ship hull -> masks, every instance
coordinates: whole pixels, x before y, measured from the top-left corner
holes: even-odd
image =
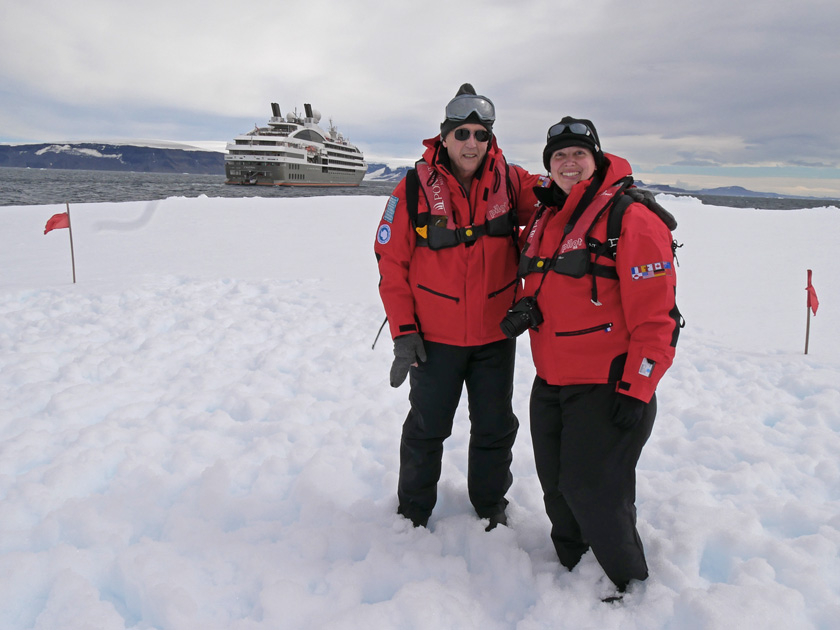
[[[240,163],[226,162],[225,166],[226,176],[226,184],[237,185],[296,186],[347,186],[352,187],[359,186],[364,176],[365,172],[361,170],[340,169],[320,164],[291,163],[239,162]]]

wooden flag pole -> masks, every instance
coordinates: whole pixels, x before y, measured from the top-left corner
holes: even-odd
[[[70,218],[69,202],[66,202],[66,206],[68,221],[68,228],[70,241],[71,253],[71,261],[72,267],[73,283],[76,283],[75,259],[74,254],[74,248],[72,230],[72,222]],[[807,345],[806,347],[806,354],[807,352]]]

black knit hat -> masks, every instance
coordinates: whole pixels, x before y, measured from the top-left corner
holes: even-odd
[[[555,151],[571,146],[580,146],[588,149],[592,152],[597,168],[603,164],[604,156],[597,132],[592,122],[586,119],[579,119],[567,116],[558,123],[550,127],[547,136],[547,142],[543,152],[543,162],[546,170],[550,172],[550,159]]]
[[[492,134],[492,129],[495,118],[495,111],[493,103],[486,97],[477,95],[473,86],[469,83],[463,83],[454,97],[446,106],[446,117],[440,127],[442,140],[454,129],[468,123],[481,124],[486,130]],[[462,112],[455,113],[451,110],[459,110],[458,105],[464,106],[460,109],[473,110],[464,117],[460,117]],[[471,96],[476,98],[468,98]]]

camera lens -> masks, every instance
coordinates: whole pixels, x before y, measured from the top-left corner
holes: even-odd
[[[528,313],[511,311],[502,321],[500,324],[500,328],[507,338],[512,339],[522,334],[529,326],[530,318]]]

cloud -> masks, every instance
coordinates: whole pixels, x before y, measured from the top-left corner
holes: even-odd
[[[707,2],[640,0],[631,6],[617,0],[595,0],[586,4],[545,0],[389,3],[367,0],[287,2],[256,0],[235,8],[222,0],[122,3],[94,0],[80,8],[54,0],[10,4],[0,29],[0,141],[36,141],[117,136],[186,140],[226,140],[268,118],[273,100],[286,111],[310,102],[370,154],[419,158],[422,139],[437,133],[445,104],[465,80],[497,102],[497,136],[511,160],[540,171],[545,129],[567,113],[593,119],[607,148],[643,165],[807,164],[840,166],[840,121],[835,112],[840,59],[834,28],[840,21],[840,4],[822,0],[805,3],[711,0]]]

